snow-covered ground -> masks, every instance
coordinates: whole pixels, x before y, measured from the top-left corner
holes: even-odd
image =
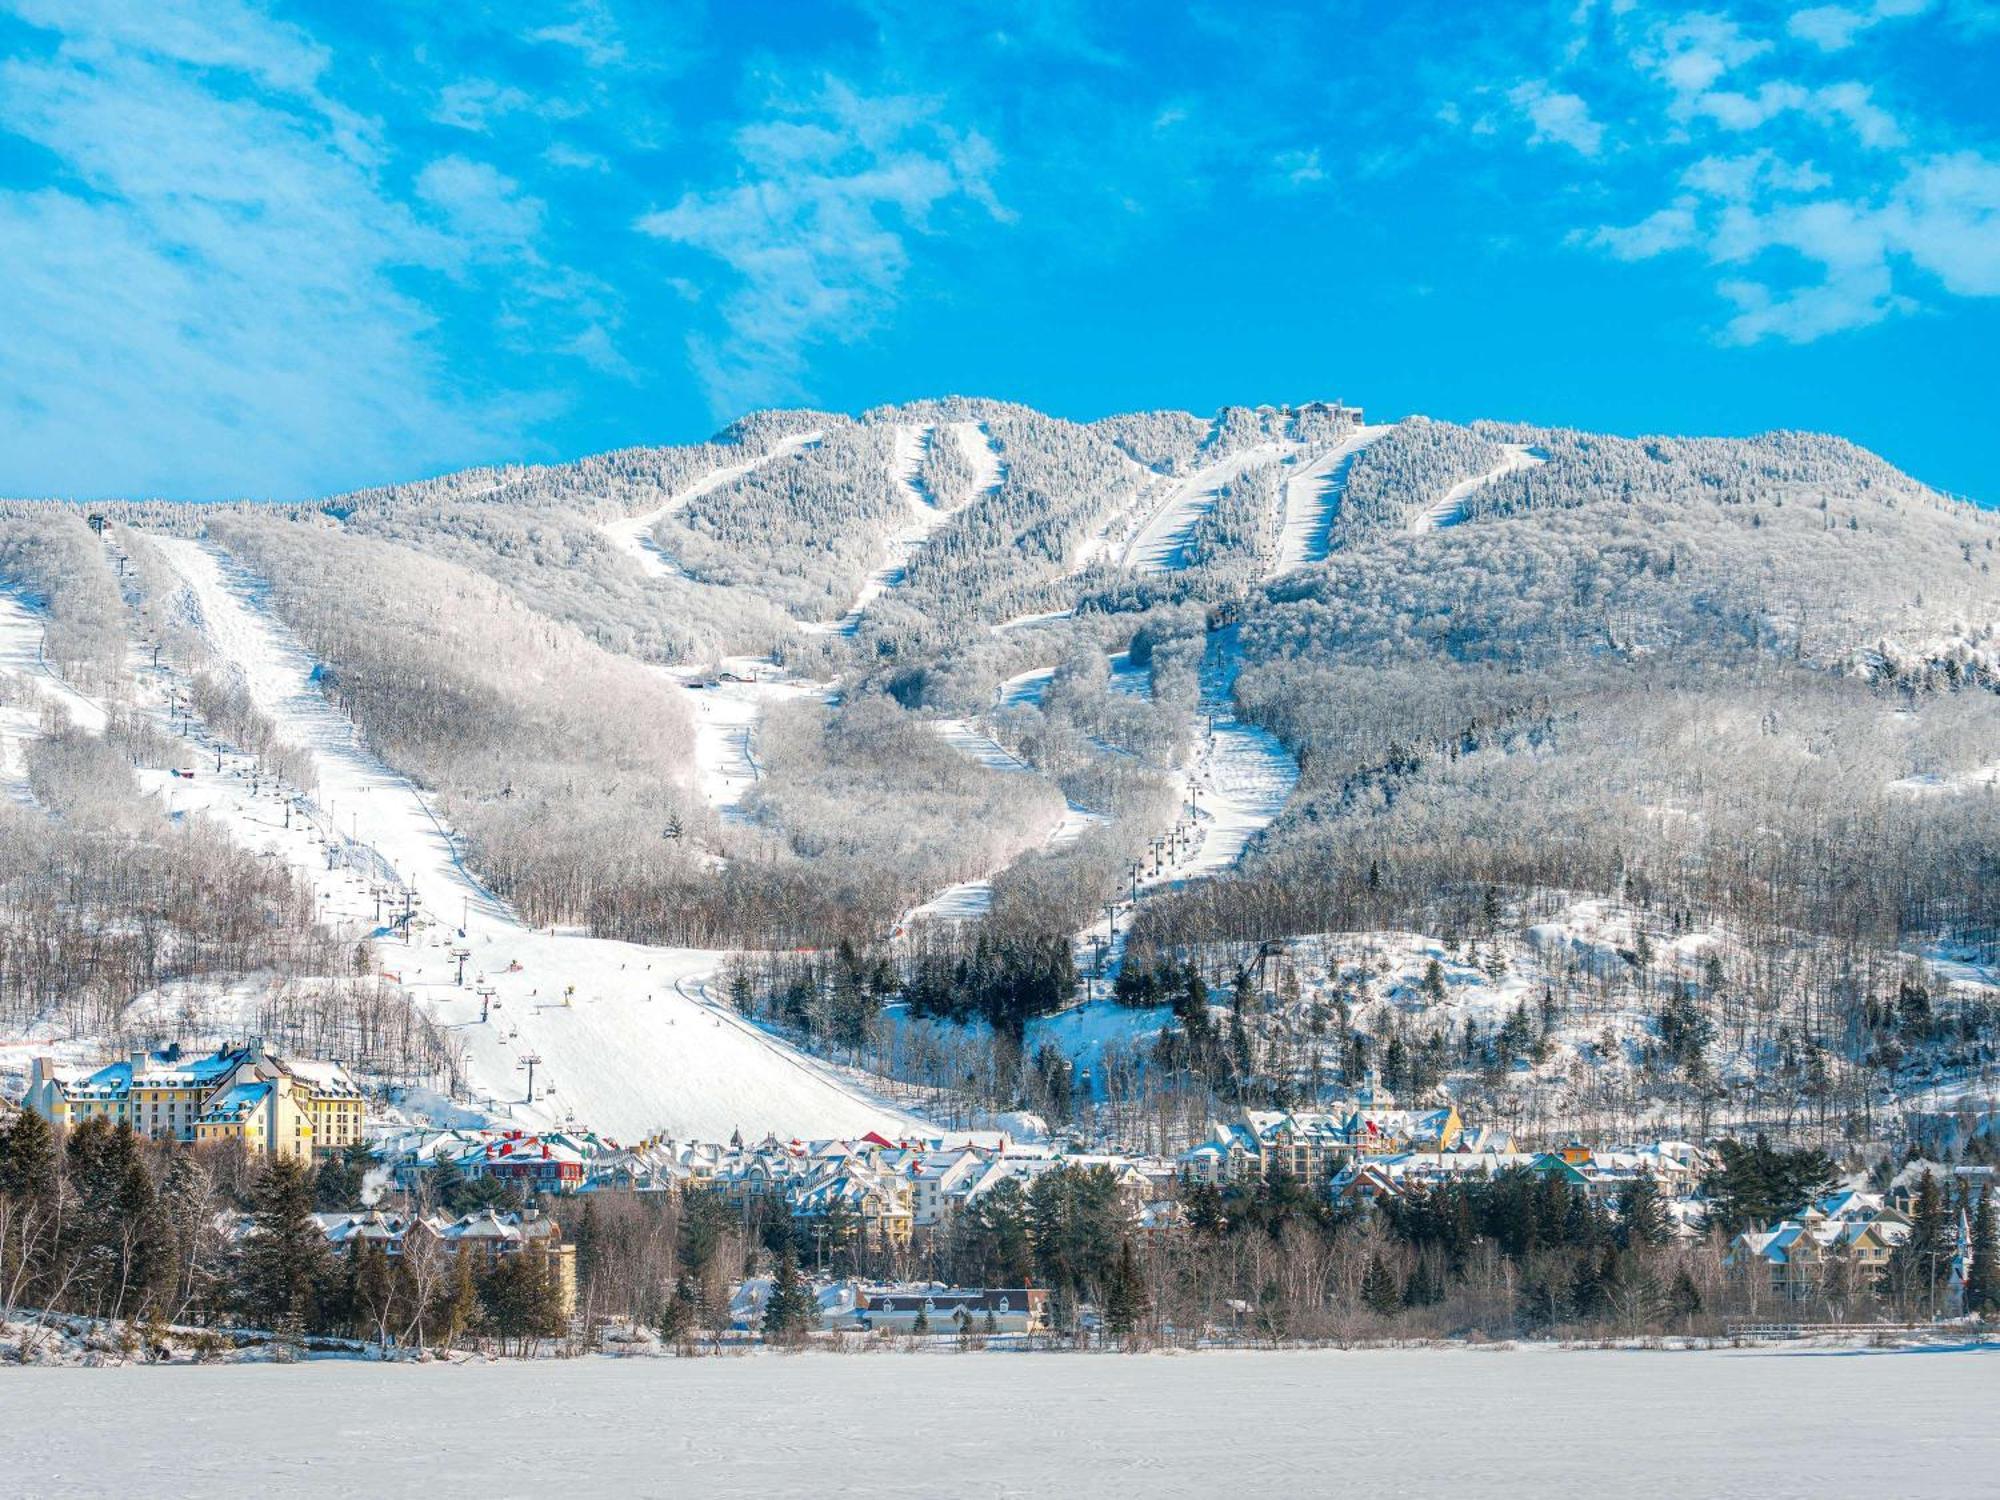
[[[1918,795],[1946,795],[2000,788],[2000,760],[1990,764],[1950,775],[1936,774],[1920,774],[1895,780],[1888,784],[1890,790]]]
[[[857,1092],[854,1085],[697,997],[694,983],[716,969],[723,955],[701,950],[661,949],[531,929],[463,867],[453,841],[418,788],[381,762],[319,689],[313,658],[266,609],[256,583],[201,543],[160,536],[156,544],[186,585],[180,607],[275,724],[280,738],[311,752],[319,783],[314,803],[286,820],[285,800],[241,757],[226,757],[219,773],[205,757],[192,779],[153,777],[177,812],[200,810],[218,818],[247,848],[266,849],[312,875],[325,921],[360,934],[376,929],[376,888],[387,887],[391,909],[407,888],[425,919],[410,941],[381,939],[380,962],[464,1047],[471,1084],[494,1117],[537,1126],[575,1120],[618,1137],[635,1138],[657,1130],[712,1139],[774,1130],[786,1135],[845,1134],[906,1124],[908,1117]],[[536,1059],[534,1101],[527,1102],[526,1061]],[[489,1018],[482,1023],[478,986],[492,991]]]
[[[996,697],[996,707],[1007,708],[1026,706],[1039,706],[1051,683],[1056,669],[1051,666],[1030,669],[1006,679],[999,687]]]
[[[1182,874],[1185,880],[1226,871],[1241,858],[1250,841],[1277,819],[1299,778],[1299,765],[1273,733],[1237,717],[1232,691],[1242,663],[1236,625],[1210,634],[1202,678],[1203,704],[1209,723],[1208,738],[1190,780],[1204,825],[1199,849]]]
[[[53,703],[77,725],[92,734],[103,733],[107,717],[103,707],[73,689],[50,669],[42,657],[44,621],[39,609],[16,592],[0,586],[0,774],[0,797],[21,802],[30,800],[24,758],[26,745],[41,734],[43,709]]]
[[[1295,445],[1269,442],[1245,447],[1168,485],[1149,516],[1125,546],[1120,561],[1122,566],[1143,573],[1174,572],[1186,566],[1185,546],[1199,518],[1214,507],[1219,490],[1249,469],[1277,461],[1296,449]]]
[[[1269,576],[1276,577],[1312,563],[1323,561],[1328,555],[1331,527],[1354,457],[1369,444],[1392,429],[1393,423],[1359,427],[1351,437],[1298,468],[1283,484],[1283,513],[1277,560]]]
[[[817,430],[790,435],[763,453],[736,464],[720,467],[646,512],[602,524],[600,529],[614,548],[632,560],[647,577],[686,576],[680,566],[661,550],[653,534],[662,520],[686,506],[690,501],[724,486],[769,463],[790,456],[820,441],[824,433]]]
[[[1530,446],[1504,444],[1505,458],[1491,469],[1454,485],[1430,505],[1412,517],[1407,528],[1412,535],[1456,525],[1465,518],[1467,499],[1475,492],[1507,474],[1546,462],[1546,456]]]
[[[1960,1500],[1991,1496],[2000,1466],[2000,1426],[1979,1416],[2000,1367],[1994,1347],[1883,1350],[1788,1348],[1654,1351],[1527,1348],[1211,1352],[1182,1357],[1011,1353],[545,1361],[405,1366],[332,1359],[298,1364],[41,1370],[9,1376],[0,1457],[10,1492],[53,1500],[140,1493],[166,1500],[245,1492],[316,1498],[542,1494],[748,1496],[1277,1495],[1326,1492],[1500,1500],[1582,1493],[1616,1482],[1660,1500],[1877,1500],[1888,1495]],[[922,1441],[885,1440],[884,1420],[921,1430]]]

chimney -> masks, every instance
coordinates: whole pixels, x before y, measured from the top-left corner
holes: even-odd
[[[129,1062],[134,1078],[146,1071],[150,1060],[150,1054],[145,1050],[141,1049],[132,1051],[129,1055]]]

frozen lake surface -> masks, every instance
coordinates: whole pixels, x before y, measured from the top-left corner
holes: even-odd
[[[2000,1348],[1923,1351],[1600,1352],[1551,1349],[1259,1352],[1166,1356],[902,1353],[416,1367],[335,1362],[264,1366],[11,1370],[0,1374],[0,1493],[23,1496],[276,1494],[289,1496],[753,1496],[1282,1495],[1348,1493],[1489,1500],[1614,1492],[1649,1497],[1991,1497],[2000,1486]]]

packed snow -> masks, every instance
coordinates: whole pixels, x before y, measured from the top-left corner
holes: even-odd
[[[733,465],[720,467],[646,512],[602,524],[601,531],[614,548],[632,560],[647,577],[686,576],[678,564],[661,550],[653,532],[667,516],[684,508],[689,502],[735,481],[760,467],[794,454],[820,441],[824,433],[814,430],[789,436],[763,453]]]
[[[1053,679],[1055,671],[1053,665],[1026,670],[1003,681],[996,694],[996,707],[1011,708],[1026,706],[1039,706]]]
[[[1393,423],[1359,427],[1351,437],[1298,468],[1283,484],[1283,513],[1277,560],[1270,575],[1275,577],[1327,558],[1331,529],[1354,457],[1365,447],[1392,429]]]
[[[1980,1417],[2000,1356],[1992,1346],[1924,1349],[1607,1350],[1507,1347],[1213,1352],[1180,1357],[1021,1353],[618,1359],[415,1365],[324,1359],[300,1364],[42,1370],[10,1377],[0,1460],[18,1492],[55,1500],[116,1494],[206,1498],[245,1489],[301,1497],[569,1494],[777,1497],[840,1495],[1280,1495],[1340,1489],[1368,1495],[1527,1500],[1619,1482],[1651,1497],[1970,1500],[1991,1495],[2000,1463],[2000,1425]],[[921,1441],[884,1440],[889,1423],[921,1431]]]
[[[1466,500],[1474,493],[1508,474],[1546,462],[1546,456],[1538,450],[1522,445],[1504,444],[1505,458],[1490,470],[1455,484],[1434,502],[1411,518],[1408,527],[1410,533],[1419,534],[1456,525],[1466,517]]]
[[[43,709],[53,704],[77,726],[93,734],[103,733],[107,717],[103,707],[75,690],[50,668],[43,655],[44,621],[38,608],[15,592],[0,587],[0,794],[19,802],[29,799],[24,755],[27,743],[41,734]]]
[[[532,1128],[574,1122],[629,1140],[655,1131],[724,1140],[733,1132],[836,1135],[905,1127],[908,1117],[857,1092],[853,1085],[702,999],[695,984],[718,967],[723,955],[703,950],[667,949],[532,930],[464,868],[453,840],[417,787],[382,763],[321,691],[313,658],[265,608],[257,583],[204,544],[159,536],[155,543],[186,585],[182,609],[277,727],[279,738],[310,751],[317,773],[316,799],[286,808],[286,798],[244,758],[227,756],[212,775],[204,762],[191,778],[153,776],[177,811],[215,815],[247,848],[266,849],[311,875],[320,893],[322,920],[361,933],[379,930],[383,892],[392,911],[407,892],[422,917],[409,939],[379,938],[382,968],[464,1045],[471,1084],[490,1116]],[[534,1098],[528,1100],[527,1061],[535,1059]]]

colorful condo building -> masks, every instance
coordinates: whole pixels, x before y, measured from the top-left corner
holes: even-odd
[[[129,1058],[90,1069],[61,1069],[46,1057],[33,1058],[24,1105],[65,1129],[92,1119],[130,1125],[139,1136],[193,1143],[239,1141],[252,1156],[285,1158],[332,1154],[361,1141],[365,1100],[339,1063],[280,1056],[256,1041],[194,1057],[176,1046],[161,1051],[133,1053]]]

